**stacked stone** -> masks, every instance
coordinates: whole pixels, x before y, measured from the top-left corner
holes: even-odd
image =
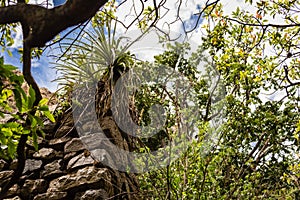
[[[95,160],[90,156],[79,138],[74,138],[67,136],[50,140],[49,141],[40,139],[39,146],[39,151],[35,152],[32,146],[28,145],[27,150],[27,158],[23,174],[19,183],[14,185],[9,191],[6,199],[25,199],[44,200],[49,199],[53,200],[58,199],[105,199],[112,195],[113,188],[111,182],[112,182],[109,169],[95,165]],[[6,183],[10,178],[16,166],[16,160],[11,163],[7,163],[3,160],[0,160],[0,186]],[[72,127],[61,126],[63,127],[57,130],[56,134],[65,135],[68,127],[70,131]]]
[[[19,180],[8,192],[5,199],[18,200],[57,200],[64,199],[69,200],[73,199],[78,200],[113,199],[141,199],[138,193],[138,183],[134,174],[130,174],[117,171],[103,165],[99,160],[95,160],[79,138],[74,125],[71,109],[68,109],[56,123],[46,122],[44,130],[46,138],[38,138],[39,150],[37,153],[30,141],[26,146],[26,161],[23,173]],[[100,120],[100,124],[104,131],[108,132],[113,143],[126,150],[133,149],[134,142],[129,139],[125,140],[112,118],[109,108],[111,99],[109,95],[111,92],[107,84],[102,84],[97,95],[97,99],[105,99],[97,103],[97,113]],[[13,172],[17,167],[17,159],[10,162],[0,159],[0,189],[11,179]],[[50,110],[53,111],[56,107],[58,99],[52,97],[51,91],[41,89],[43,97],[51,98],[50,105]],[[111,157],[105,151],[103,157]],[[10,118],[6,118],[0,123],[4,123]],[[111,83],[106,80],[100,83]],[[23,89],[28,90],[25,83]],[[87,122],[86,126],[94,126]],[[118,163],[118,160],[113,161]]]
[[[125,196],[129,199],[135,199],[134,196],[130,196],[130,191],[132,192],[134,188],[128,189],[128,181],[136,185],[134,176],[118,172],[103,165],[93,158],[78,137],[72,121],[71,113],[65,115],[63,122],[58,128],[56,124],[49,124],[45,127],[46,135],[45,139],[39,137],[39,151],[35,151],[33,145],[29,143],[26,148],[27,159],[23,173],[18,183],[13,186],[9,191],[5,199],[18,200],[44,200],[73,199],[77,200],[114,199],[120,199]],[[17,164],[16,160],[9,163],[0,159],[0,187],[9,181]]]

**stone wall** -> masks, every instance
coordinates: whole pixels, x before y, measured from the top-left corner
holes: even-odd
[[[63,114],[63,118],[58,120],[58,123],[54,124],[48,123],[45,127],[46,139],[39,138],[39,152],[35,151],[33,145],[27,144],[26,151],[27,158],[25,167],[21,178],[8,192],[6,199],[42,200],[71,199],[85,200],[106,199],[137,199],[138,184],[134,175],[130,174],[121,173],[104,166],[92,157],[89,152],[84,146],[79,138],[73,125],[73,121],[71,112]],[[8,162],[0,159],[0,187],[4,185],[10,178],[16,166],[16,161]]]
[[[19,180],[8,192],[5,199],[39,200],[53,200],[64,199],[68,200],[73,199],[79,200],[112,199],[142,199],[138,195],[138,183],[134,174],[122,173],[105,166],[98,161],[94,159],[78,137],[74,123],[70,107],[55,123],[45,122],[44,130],[46,138],[39,138],[39,150],[37,153],[32,144],[28,143],[26,147],[26,161],[23,173]],[[99,82],[97,101],[97,112],[99,121],[104,130],[106,130],[113,142],[121,148],[128,150],[133,149],[134,142],[128,137],[123,138],[123,135],[112,120],[110,106],[111,99],[110,94],[110,80],[104,80]],[[9,162],[0,159],[0,189],[8,182],[17,166],[17,160]],[[50,99],[49,109],[53,111],[57,105],[58,101],[46,88],[41,88],[42,97]],[[22,87],[27,92],[29,87],[24,83]],[[0,123],[4,123],[11,118],[5,117]],[[11,104],[14,104],[13,98],[10,98]],[[86,95],[83,90],[82,98]],[[19,75],[22,73],[15,71]]]

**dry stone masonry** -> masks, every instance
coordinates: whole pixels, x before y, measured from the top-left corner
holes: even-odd
[[[75,128],[71,109],[67,109],[54,124],[49,121],[45,122],[44,132],[46,136],[38,139],[39,146],[39,150],[35,151],[33,144],[29,140],[26,146],[26,160],[24,169],[21,178],[14,186],[10,188],[5,198],[7,200],[73,200],[124,199],[141,199],[138,195],[138,183],[135,175],[116,171],[104,165],[99,161],[94,159],[79,138]],[[105,99],[98,102],[97,111],[100,123],[104,130],[117,145],[127,150],[132,147],[133,142],[127,138],[123,138],[122,134],[112,119],[111,112],[109,109],[111,98],[105,94],[110,94],[108,84],[110,81],[104,80],[99,90],[97,99]],[[12,176],[13,172],[17,167],[17,160],[7,161],[0,159],[0,189],[9,181]],[[52,94],[46,89],[41,89],[42,96],[54,101],[49,103],[52,111],[55,108],[58,100],[52,98]],[[110,157],[103,146],[103,149],[96,149],[102,152],[103,157]],[[89,141],[87,137],[85,142],[95,143],[95,141]],[[23,89],[28,90],[28,87],[24,83]],[[1,123],[5,123],[8,119],[2,119]],[[89,126],[92,124],[85,124]]]
[[[81,141],[77,136],[76,131],[73,126],[71,113],[67,113],[61,121],[65,124],[56,124],[56,126],[50,123],[45,127],[46,135],[45,139],[40,138],[39,143],[39,149],[36,153],[32,145],[28,144],[26,150],[27,158],[23,174],[19,182],[9,189],[6,199],[15,200],[57,200],[64,199],[68,200],[73,199],[79,200],[112,199],[133,199],[136,197],[131,194],[137,189],[130,187],[137,184],[134,176],[118,172],[102,165],[97,161],[93,159],[89,152],[84,146]],[[9,163],[4,160],[0,160],[0,187],[6,183],[10,178],[16,166],[16,160]]]

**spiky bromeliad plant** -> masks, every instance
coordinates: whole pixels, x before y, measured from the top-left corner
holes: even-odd
[[[126,52],[127,48],[121,46],[121,42],[124,38],[122,37],[116,38],[116,23],[111,18],[103,25],[93,26],[92,30],[84,31],[80,38],[75,42],[70,50],[63,55],[60,62],[56,64],[55,68],[59,71],[60,75],[56,80],[63,86],[70,86],[81,83],[90,82],[97,82],[105,75],[109,75],[111,79],[118,70],[122,70],[125,66],[129,66],[132,61],[129,54]],[[70,45],[67,41],[65,44]]]

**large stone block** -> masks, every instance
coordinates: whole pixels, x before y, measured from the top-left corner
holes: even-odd
[[[79,170],[71,174],[65,175],[51,181],[48,188],[47,192],[56,192],[67,191],[69,190],[78,188],[92,184],[99,184],[99,188],[104,188],[106,187],[106,183],[110,183],[111,181],[109,170],[104,168],[97,168],[93,166],[89,166]]]
[[[85,149],[85,148],[80,138],[75,138],[73,139],[67,143],[66,144],[64,148],[64,153],[77,152]]]
[[[42,165],[42,161],[40,160],[28,159],[27,161],[26,159],[25,166],[23,172],[24,175],[25,173],[34,171],[40,169]]]
[[[46,193],[40,194],[34,197],[34,200],[59,200],[66,199],[67,195],[67,192],[49,192],[51,193]]]

